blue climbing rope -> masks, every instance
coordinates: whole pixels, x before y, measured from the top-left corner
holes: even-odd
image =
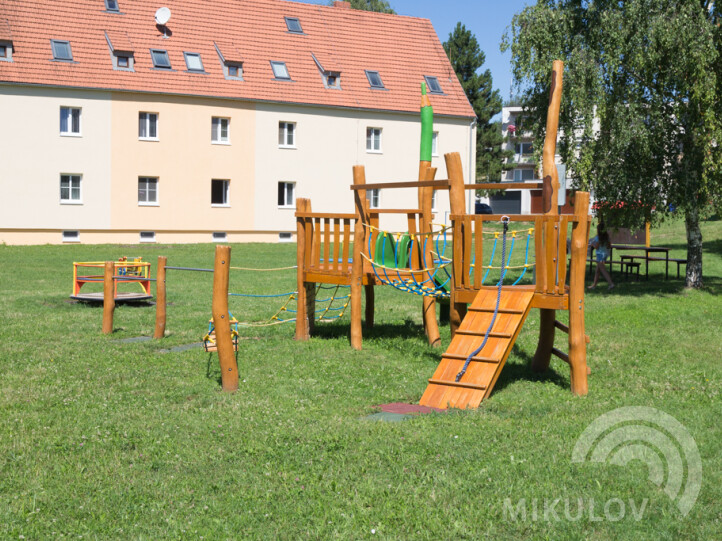
[[[495,308],[492,318],[481,345],[468,356],[461,370],[454,380],[458,383],[465,373],[473,357],[477,355],[485,346],[496,320],[498,314],[500,303],[503,283],[506,272],[506,238],[509,220],[508,217],[502,217],[503,230],[502,241],[501,268],[501,275],[497,287],[497,296]]]

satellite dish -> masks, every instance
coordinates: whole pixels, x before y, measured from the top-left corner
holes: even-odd
[[[155,20],[157,24],[161,25],[165,25],[169,21],[171,16],[171,12],[169,8],[165,7],[161,7],[156,11],[155,16]]]

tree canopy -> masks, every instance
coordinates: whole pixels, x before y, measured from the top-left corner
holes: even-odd
[[[498,90],[494,89],[490,70],[478,72],[485,62],[485,54],[480,48],[476,37],[459,21],[443,46],[466,94],[477,116],[478,125],[476,146],[477,166],[477,175],[500,180],[504,153],[500,148],[503,142],[500,123],[490,120],[502,110],[502,101]]]
[[[702,241],[699,221],[711,204],[719,203],[722,180],[722,109],[722,32],[719,26],[719,9],[714,1],[695,0],[539,0],[516,15],[502,43],[502,50],[511,49],[513,74],[518,85],[526,87],[527,124],[540,138],[544,127],[551,66],[554,59],[565,60],[564,88],[560,124],[563,131],[558,150],[569,168],[578,188],[591,189],[604,208],[606,219],[616,226],[638,225],[646,219],[659,222],[675,210],[685,215],[688,246],[687,287],[702,286]]]
[[[396,13],[390,6],[389,2],[385,0],[350,0],[351,6],[354,9],[386,13],[394,14]],[[333,0],[329,0],[329,5],[333,5]]]

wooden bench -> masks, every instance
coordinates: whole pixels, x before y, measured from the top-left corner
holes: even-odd
[[[659,261],[669,263],[677,263],[677,278],[680,278],[680,274],[681,266],[687,264],[687,260],[680,258],[667,258],[651,256],[648,257],[643,255],[622,255],[621,258],[624,261],[635,262],[636,260],[645,261]]]

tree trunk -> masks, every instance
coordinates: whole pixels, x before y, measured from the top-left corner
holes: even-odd
[[[687,238],[686,288],[701,288],[703,284],[702,277],[702,237],[699,220],[699,210],[696,204],[686,211],[685,220]]]

